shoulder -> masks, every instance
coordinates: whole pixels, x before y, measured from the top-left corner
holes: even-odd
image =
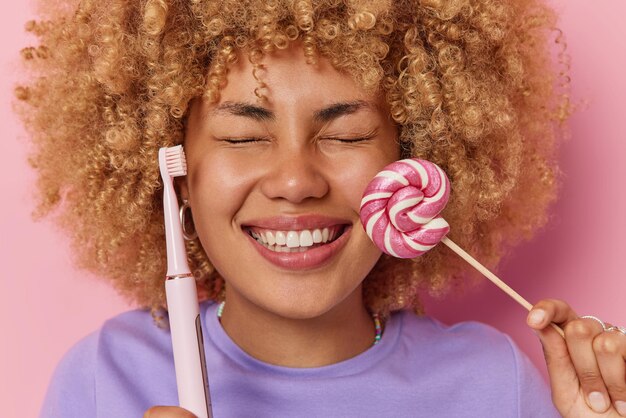
[[[65,354],[57,366],[51,379],[41,411],[40,417],[79,417],[81,413],[95,412],[95,369],[99,332],[95,332],[80,340]]]
[[[461,322],[451,325],[446,325],[434,318],[426,316],[418,316],[406,310],[399,314],[402,315],[402,338],[406,344],[420,344],[424,349],[435,351],[443,356],[453,356],[463,352],[464,359],[471,358],[478,360],[482,358],[489,359],[489,362],[504,362],[513,365],[518,356],[523,355],[509,336],[489,325],[474,321]]]
[[[164,320],[165,327],[159,327],[156,323],[147,309],[136,309],[118,315],[106,321],[102,326],[99,332],[99,350],[106,350],[112,348],[121,349],[124,354],[127,355],[136,350],[145,353],[146,348],[149,351],[156,347],[160,347],[169,341],[170,333],[167,324],[167,316]]]
[[[433,384],[441,386],[451,385],[456,396],[481,397],[489,396],[499,401],[493,405],[496,411],[506,405],[520,416],[532,416],[559,417],[551,402],[548,386],[539,372],[528,358],[508,335],[488,325],[473,321],[462,322],[448,326],[431,317],[415,315],[409,312],[401,312],[402,327],[400,343],[410,360],[406,363],[413,364],[424,376],[424,370],[431,369],[433,374]],[[457,382],[464,382],[461,389]]]
[[[101,399],[112,396],[116,387],[128,388],[127,384],[139,380],[149,381],[156,378],[155,374],[171,363],[171,342],[169,330],[157,327],[149,311],[144,309],[137,309],[120,314],[108,320],[96,331],[77,342],[63,357],[56,368],[49,386],[41,412],[41,417],[75,417],[96,416],[96,398],[101,405]]]

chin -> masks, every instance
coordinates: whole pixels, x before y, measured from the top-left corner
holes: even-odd
[[[328,288],[326,288],[324,294],[309,291],[287,292],[288,293],[276,292],[269,296],[270,300],[266,300],[265,309],[275,314],[285,318],[297,320],[306,320],[320,317],[332,310],[346,304],[355,306],[359,305],[362,297],[359,285],[359,287],[351,292],[339,292],[336,294],[328,294]],[[355,298],[359,298],[358,302]]]

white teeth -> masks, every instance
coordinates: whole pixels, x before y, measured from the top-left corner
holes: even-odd
[[[313,232],[312,237],[313,243],[318,243],[322,242],[322,234],[320,230],[319,229],[315,229]]]
[[[269,245],[273,245],[277,242],[276,241],[274,234],[271,231],[267,231],[266,234],[267,242]]]
[[[267,248],[273,251],[280,252],[303,252],[315,244],[323,244],[335,240],[341,232],[341,228],[336,226],[319,229],[310,230],[272,231],[268,230],[258,231],[249,230],[250,235]]]
[[[288,231],[286,241],[287,247],[292,248],[298,247],[300,245],[299,240],[298,233],[294,231]]]
[[[300,247],[308,247],[313,245],[313,238],[311,232],[308,230],[304,230],[300,233],[299,238],[299,243]]]
[[[281,231],[277,231],[276,234],[275,241],[276,239],[276,245],[281,245],[281,246],[286,244],[286,238],[285,233]]]

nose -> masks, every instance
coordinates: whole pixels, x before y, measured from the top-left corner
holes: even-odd
[[[321,198],[329,192],[329,183],[319,161],[320,157],[315,155],[315,151],[301,148],[291,148],[275,153],[274,160],[262,179],[261,190],[265,196],[271,199],[283,199],[293,203],[301,203],[310,198]]]

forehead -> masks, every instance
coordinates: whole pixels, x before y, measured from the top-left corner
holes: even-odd
[[[229,65],[225,85],[220,91],[220,100],[209,107],[214,108],[229,102],[259,102],[254,90],[264,97],[263,104],[271,108],[312,106],[316,108],[322,108],[332,103],[343,102],[360,102],[375,103],[378,111],[385,107],[382,94],[364,90],[348,73],[336,70],[325,56],[317,55],[317,63],[307,63],[302,47],[298,44],[293,44],[286,49],[275,51],[265,55],[257,66],[251,63],[246,50],[237,51],[237,61]]]

